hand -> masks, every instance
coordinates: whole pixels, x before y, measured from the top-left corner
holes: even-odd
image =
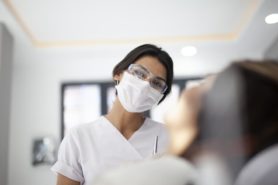
[[[181,94],[181,96],[176,106],[169,113],[166,118],[166,124],[169,130],[171,143],[170,144],[170,153],[175,155],[179,155],[183,153],[192,142],[197,134],[198,129],[197,124],[199,111],[201,107],[201,101],[204,94],[211,86],[214,78],[212,77],[207,78],[199,84],[191,88],[184,90]]]

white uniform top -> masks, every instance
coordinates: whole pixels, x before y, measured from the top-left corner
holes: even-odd
[[[124,165],[116,169],[109,171],[98,177],[97,177],[96,181],[94,185],[188,185],[197,184],[199,176],[197,170],[188,162],[183,159],[179,158],[175,156],[168,156],[166,155],[157,159],[153,159],[147,160],[133,164]]]
[[[128,140],[116,129],[112,123],[103,116],[92,123],[81,125],[70,130],[70,131],[65,137],[60,145],[57,162],[52,166],[52,171],[63,175],[73,180],[81,182],[82,185],[92,185],[93,182],[96,176],[107,170],[118,166],[126,162],[138,161],[152,156],[155,145],[156,136],[158,137],[157,148],[157,154],[161,154],[165,152],[168,145],[168,136],[164,125],[156,122],[148,118],[146,118],[143,124]]]

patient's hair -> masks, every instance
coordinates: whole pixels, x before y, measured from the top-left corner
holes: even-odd
[[[278,62],[264,61],[262,62],[245,62],[239,65],[242,69],[242,73],[243,79],[245,79],[243,95],[242,115],[243,121],[242,119],[243,134],[249,136],[250,136],[252,146],[250,152],[247,156],[247,159],[251,157],[261,151],[274,144],[278,143]]]

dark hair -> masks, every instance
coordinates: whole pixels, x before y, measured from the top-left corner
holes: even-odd
[[[242,129],[243,134],[249,135],[253,141],[252,151],[248,154],[247,159],[252,157],[261,151],[274,144],[278,143],[278,62],[271,60],[263,60],[265,61],[258,62],[246,61],[236,64],[241,71],[243,80],[245,79],[243,96],[244,100],[242,107]]]
[[[134,49],[127,54],[125,58],[116,65],[113,70],[113,77],[120,74],[129,67],[130,64],[134,63],[139,59],[144,56],[151,56],[157,58],[160,62],[165,68],[167,72],[166,79],[166,83],[168,87],[164,94],[163,98],[161,99],[159,103],[163,101],[167,95],[171,92],[171,88],[173,79],[173,62],[169,54],[160,48],[154,45],[150,44],[146,44],[139,46]]]
[[[204,95],[198,121],[199,132],[194,146],[202,146],[206,148],[210,148],[218,153],[223,154],[226,159],[229,166],[235,176],[236,176],[242,166],[254,156],[263,150],[273,145],[278,143],[278,61],[268,60],[259,61],[247,60],[235,62],[218,75],[211,89]],[[193,153],[188,155],[194,155]]]

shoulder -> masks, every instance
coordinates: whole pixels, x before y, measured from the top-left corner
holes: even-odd
[[[85,123],[75,126],[70,129],[68,134],[70,138],[71,137],[76,138],[85,137],[87,135],[91,135],[95,133],[93,132],[97,132],[98,128],[102,126],[104,121],[103,117],[99,117],[99,118],[93,121],[94,122]]]
[[[163,125],[163,123],[156,121],[148,117],[146,117],[146,121],[151,124],[156,124]]]
[[[159,129],[166,129],[166,125],[160,122],[158,122],[150,118],[146,118],[146,123],[148,127],[158,128]]]
[[[155,121],[150,118],[145,118],[147,119],[146,121],[147,125],[146,123],[147,126],[146,127],[147,129],[152,131],[162,138],[164,138],[164,136],[167,141],[169,136],[168,131],[166,125],[163,123]]]
[[[277,184],[278,180],[277,174],[278,168],[278,161],[276,160],[278,155],[278,144],[276,144],[262,151],[256,155],[251,159],[247,163],[241,170],[238,176],[238,178],[235,184],[238,185],[248,184],[252,185],[265,184]]]

